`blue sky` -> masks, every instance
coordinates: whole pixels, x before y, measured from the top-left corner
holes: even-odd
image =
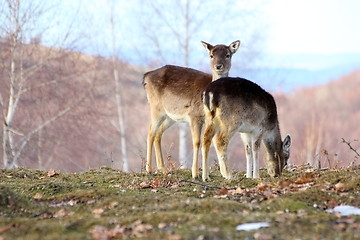
[[[267,39],[267,51],[274,53],[292,53],[311,54],[356,53],[360,53],[360,16],[359,12],[360,6],[360,1],[356,0],[304,0],[300,1],[272,0],[266,10],[267,17],[270,30]]]
[[[221,43],[227,44],[239,38],[242,42],[238,52],[233,60],[233,72],[238,75],[251,65],[256,68],[289,69],[296,69],[296,72],[290,72],[277,73],[283,84],[289,83],[290,87],[320,83],[337,78],[344,74],[360,67],[360,16],[358,12],[360,8],[360,0],[303,0],[299,1],[291,0],[233,0],[233,5],[225,4],[220,1],[200,1],[204,5],[196,11],[192,11],[193,17],[201,20],[203,15],[208,11],[215,10],[210,20],[205,22],[194,34],[191,44],[192,59],[190,67],[197,68],[204,70],[208,69],[208,55],[199,42],[204,40],[214,44]],[[115,15],[116,27],[117,50],[119,57],[134,63],[141,64],[148,60],[156,59],[158,55],[146,38],[146,34],[140,24],[144,19],[153,21],[156,26],[147,23],[145,30],[162,33],[160,40],[167,56],[166,60],[153,65],[155,67],[161,64],[182,64],[173,36],[166,34],[166,25],[159,19],[144,18],[152,13],[145,6],[145,0],[134,0],[130,1],[120,0],[58,0],[58,2],[51,1],[52,5],[56,7],[57,13],[51,17],[52,26],[47,33],[43,35],[44,41],[67,29],[71,25],[74,32],[86,35],[77,43],[78,49],[95,54],[107,55],[111,50],[109,17],[112,9]],[[158,0],[161,9],[173,19],[178,20],[175,15],[180,11],[166,0]],[[246,66],[248,55],[252,51],[260,51],[260,57]],[[257,13],[251,18],[241,21],[246,18],[241,14],[248,9],[255,9]],[[222,19],[218,18],[216,11],[228,12],[228,16]],[[254,32],[260,35],[260,41],[255,41],[252,35]],[[304,81],[299,69],[308,72]],[[189,0],[195,7],[197,1]],[[146,58],[142,58],[141,53],[147,54]],[[311,79],[312,71],[317,76]],[[261,75],[253,77],[261,80]]]

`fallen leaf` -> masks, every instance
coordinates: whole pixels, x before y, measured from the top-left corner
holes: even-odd
[[[274,236],[264,233],[260,232],[256,232],[254,235],[254,239],[257,240],[272,240]]]
[[[142,182],[141,182],[139,186],[140,186],[141,189],[149,188],[152,186],[150,184],[144,181]]]
[[[297,179],[295,182],[295,184],[303,184],[307,183],[314,182],[314,179],[313,178],[304,177]]]
[[[54,213],[53,217],[56,218],[68,216],[73,215],[73,212],[65,210],[66,209],[60,209],[60,210],[55,213]]]
[[[174,233],[169,235],[168,234],[167,239],[172,240],[181,240],[182,238],[182,236]]]
[[[174,184],[170,186],[170,188],[175,189],[179,188],[179,184]]]
[[[104,209],[102,208],[98,208],[96,209],[95,209],[91,212],[96,215],[101,215],[104,211]]]
[[[52,177],[58,174],[54,169],[50,169],[47,173],[47,175],[48,177]]]
[[[110,203],[109,206],[110,209],[117,207],[119,204],[117,201],[114,201]]]
[[[278,186],[281,188],[288,188],[292,183],[292,181],[288,179],[284,179],[286,180],[281,180],[278,182]]]
[[[36,200],[39,200],[43,198],[43,194],[39,193],[37,193],[32,197]]]
[[[246,190],[241,188],[242,187],[237,187],[235,190],[231,189],[230,191],[229,189],[229,194],[233,195],[238,194],[242,194],[246,192]]]
[[[229,194],[228,193],[228,189],[225,187],[223,187],[219,189],[216,193],[216,195],[221,195],[221,196]]]
[[[345,192],[349,190],[349,188],[343,183],[340,182],[336,184],[335,185],[334,187],[336,192]]]
[[[144,223],[140,220],[138,220],[133,223],[132,234],[133,235],[136,237],[141,237],[147,234],[152,231],[153,228],[152,225]]]
[[[0,228],[0,234],[2,234],[14,227],[15,227],[15,224],[13,223],[11,223],[4,226],[5,227]]]
[[[265,191],[269,186],[267,184],[263,183],[259,183],[257,187],[257,190],[260,191]]]
[[[162,186],[162,180],[160,178],[156,178],[152,181],[151,186],[151,187],[156,188],[158,188]]]
[[[109,240],[112,238],[108,235],[107,231],[107,228],[103,226],[95,225],[90,231],[91,235],[94,240]]]
[[[163,229],[167,227],[167,224],[165,223],[159,223],[158,226],[159,229]]]

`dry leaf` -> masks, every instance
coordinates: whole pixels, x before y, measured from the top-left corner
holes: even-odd
[[[257,187],[257,190],[260,191],[265,191],[269,186],[267,184],[263,183],[259,183]]]
[[[52,177],[58,174],[59,173],[55,173],[57,172],[53,169],[51,169],[47,172],[47,176],[50,177]]]
[[[109,206],[110,209],[117,207],[119,204],[117,201],[114,201],[110,203]]]
[[[13,223],[11,223],[4,226],[5,227],[0,228],[0,234],[2,234],[14,227],[15,227],[15,224]],[[1,240],[1,236],[0,239]]]
[[[165,223],[159,223],[158,226],[159,229],[165,229],[167,226],[167,224]]]
[[[107,229],[103,226],[95,225],[90,231],[91,235],[94,240],[110,240],[111,238],[108,234],[108,233]]]
[[[39,193],[37,193],[32,197],[36,200],[39,200],[43,198],[43,194]]]
[[[104,209],[102,208],[98,208],[96,209],[95,209],[91,212],[96,215],[101,215],[104,211]]]
[[[313,178],[303,177],[298,179],[294,182],[297,184],[303,184],[307,183],[314,182],[314,179]]]
[[[229,190],[229,194],[233,195],[238,194],[242,194],[246,192],[246,190],[241,188],[242,187],[238,187],[234,190]]]
[[[167,236],[167,239],[172,240],[181,240],[182,238],[182,236],[177,234],[173,234],[175,233],[172,234]]]
[[[179,184],[174,184],[170,186],[170,188],[175,189],[179,188],[180,187]]]
[[[279,187],[281,188],[285,188],[289,187],[292,183],[292,181],[288,179],[284,179],[286,180],[280,180],[278,183]]]
[[[227,188],[223,187],[219,189],[216,193],[216,195],[227,195],[229,191]]]
[[[66,209],[60,209],[60,210],[55,213],[54,213],[53,217],[56,218],[68,216],[70,216],[74,214],[73,212],[65,210]]]
[[[151,187],[156,188],[157,188],[161,187],[162,183],[161,179],[160,178],[156,178],[152,181],[151,186]]]
[[[349,190],[349,189],[344,183],[338,182],[340,183],[335,184],[335,191],[340,192],[345,192]]]
[[[151,187],[150,184],[144,181],[140,183],[140,187],[141,189],[150,188]]]

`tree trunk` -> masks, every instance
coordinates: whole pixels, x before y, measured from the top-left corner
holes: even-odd
[[[180,124],[179,131],[179,161],[181,168],[190,168],[191,166],[187,157],[187,139],[188,125],[184,124]],[[183,50],[184,62],[184,66],[187,67],[189,66],[190,51],[189,46],[189,42],[190,38],[189,34],[190,18],[189,12],[190,10],[189,6],[189,2],[190,1],[186,0],[185,4],[184,21],[184,40],[182,48]]]
[[[8,169],[16,167],[16,163],[14,161],[14,155],[11,138],[10,131],[7,125],[4,122],[3,127],[3,167],[6,169]]]
[[[129,172],[129,167],[127,153],[126,148],[126,144],[125,123],[124,110],[122,105],[121,94],[121,86],[120,82],[119,75],[116,64],[116,45],[115,32],[114,11],[114,7],[110,5],[111,9],[111,14],[110,18],[112,47],[112,60],[113,74],[115,85],[115,92],[116,104],[118,116],[118,124],[120,136],[120,147],[122,159],[122,166],[123,164],[122,170],[125,172]]]

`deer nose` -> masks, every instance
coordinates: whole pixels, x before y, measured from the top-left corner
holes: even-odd
[[[215,66],[216,70],[220,70],[223,69],[223,64],[216,64]]]

